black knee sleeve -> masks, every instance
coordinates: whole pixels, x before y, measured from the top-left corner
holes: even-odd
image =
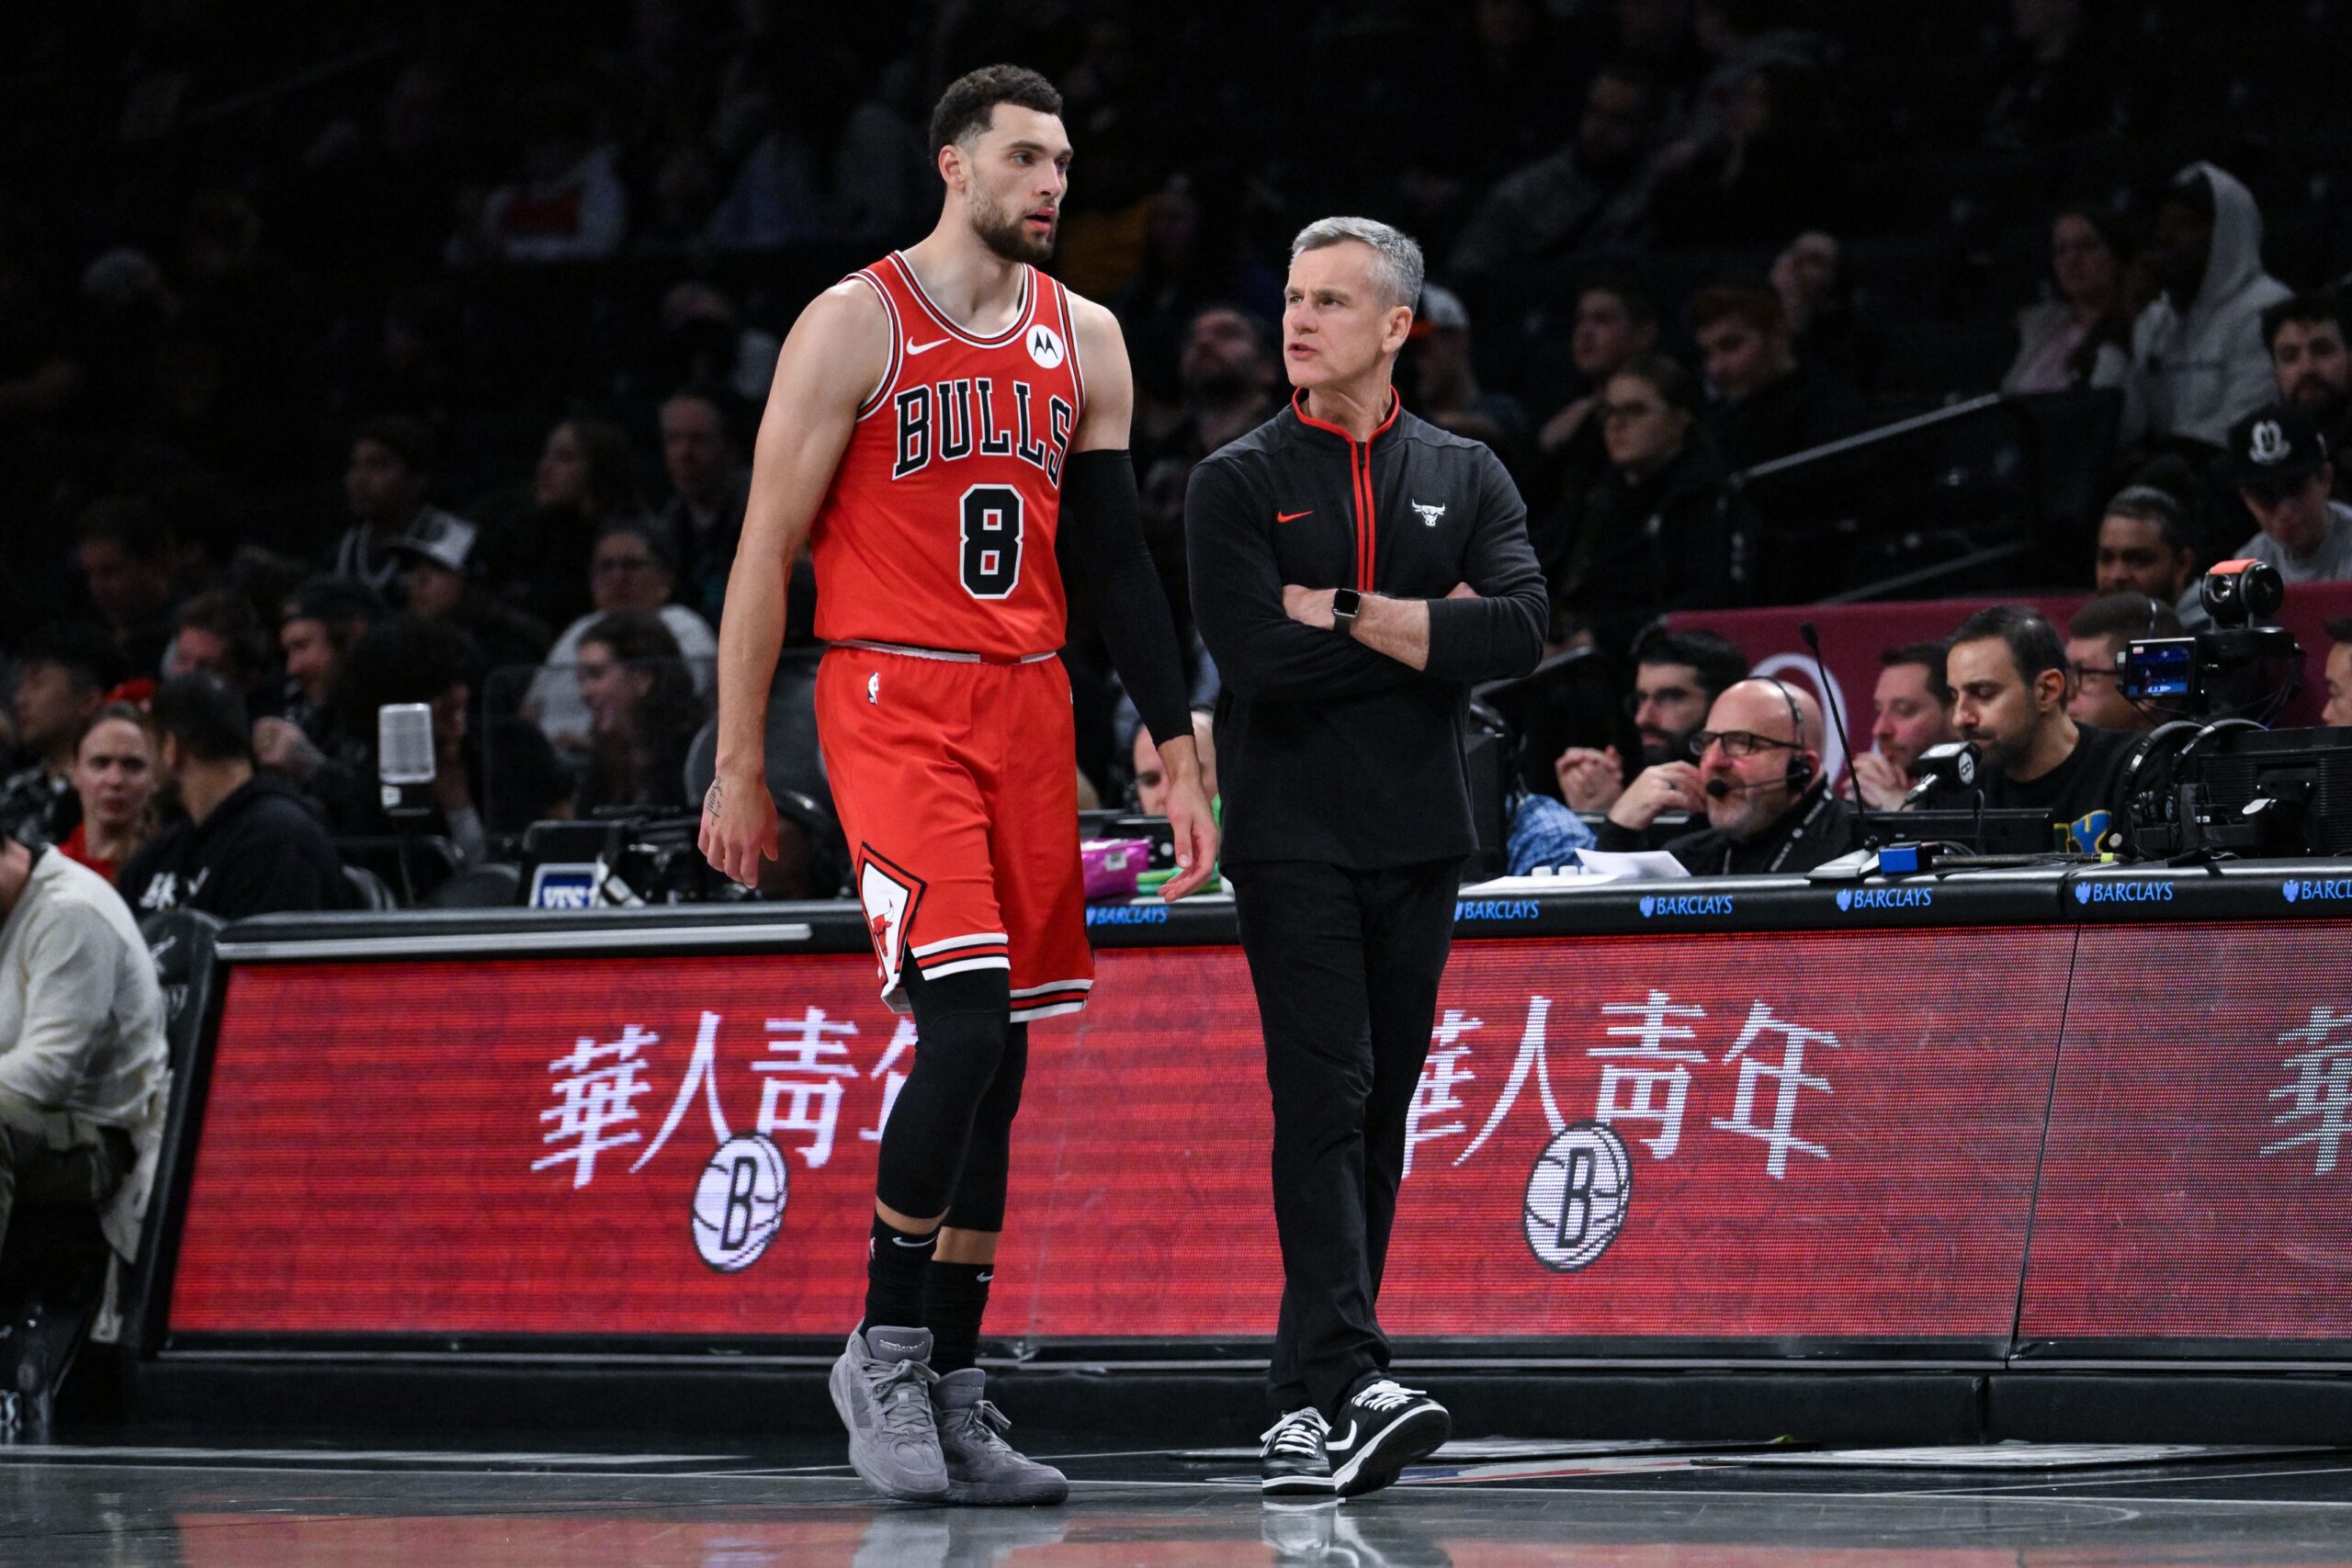
[[[965,1230],[995,1233],[1003,1229],[1010,1156],[1010,1134],[1020,1104],[1028,1052],[1026,1024],[1011,1025],[997,1073],[979,1104],[945,1224]]]
[[[971,972],[924,981],[910,965],[905,977],[918,1032],[914,1064],[893,1106],[879,1151],[876,1194],[882,1203],[908,1217],[925,1220],[947,1211],[964,1167],[976,1122],[1002,1064],[1010,1024],[1009,976],[1002,968]]]

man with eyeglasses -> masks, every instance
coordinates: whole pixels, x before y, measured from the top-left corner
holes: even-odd
[[[2182,624],[2174,608],[2151,595],[2122,592],[2094,598],[2077,611],[2068,624],[2065,651],[2075,688],[2064,711],[2078,723],[2113,731],[2151,730],[2164,715],[2137,705],[2122,694],[2120,657],[2134,639],[2181,637]]]
[[[1635,679],[1625,703],[1641,741],[1641,763],[1645,767],[1694,758],[1688,738],[1704,723],[1710,705],[1728,687],[1746,674],[1749,662],[1738,648],[1721,636],[1705,630],[1670,631],[1660,626],[1645,634],[1634,645]],[[1573,810],[1606,813],[1627,788],[1624,764],[1615,746],[1601,748],[1570,747],[1554,763],[1563,799]]]
[[[1688,737],[1695,761],[1668,761],[1645,770],[1616,802],[1598,835],[1602,850],[1640,850],[1659,816],[1677,808],[1706,816],[1707,825],[1669,840],[1662,845],[1694,875],[1794,874],[1807,871],[1854,848],[1857,817],[1852,807],[1830,794],[1822,774],[1824,725],[1819,708],[1811,694],[1770,677],[1742,680],[1725,689],[1709,709],[1706,726]]]
[[[2300,407],[2274,403],[2243,419],[2230,431],[2229,454],[2233,480],[2259,530],[2236,555],[2273,565],[2287,584],[2352,579],[2352,507],[2330,499],[2335,473],[2318,425]]]

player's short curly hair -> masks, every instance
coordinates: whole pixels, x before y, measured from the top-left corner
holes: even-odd
[[[1063,97],[1046,78],[1033,70],[1010,64],[998,64],[977,69],[956,79],[947,87],[935,107],[930,123],[929,146],[934,155],[941,147],[961,143],[988,130],[994,106],[1008,103],[1054,116],[1062,114]]]

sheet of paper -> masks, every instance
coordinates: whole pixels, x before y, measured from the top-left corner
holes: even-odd
[[[1588,870],[1611,875],[1620,880],[1677,880],[1690,878],[1690,871],[1672,855],[1661,851],[1614,852],[1590,849],[1577,851],[1578,859]]]

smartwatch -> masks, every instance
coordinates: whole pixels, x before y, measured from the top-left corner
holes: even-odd
[[[1357,590],[1341,586],[1334,592],[1333,611],[1335,618],[1335,630],[1344,635],[1349,633],[1361,610],[1361,595]]]

